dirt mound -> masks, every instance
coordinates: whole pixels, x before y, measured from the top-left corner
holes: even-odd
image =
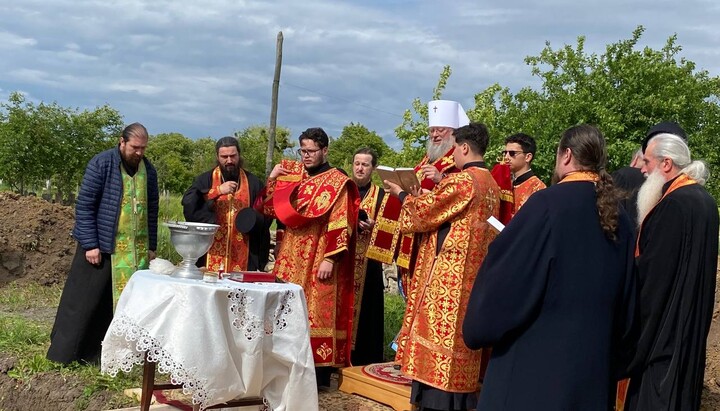
[[[27,282],[35,282],[45,285],[63,282],[67,275],[75,248],[75,242],[70,236],[74,223],[74,212],[72,207],[52,203],[37,197],[19,195],[2,191],[0,195],[0,287],[12,281]]]

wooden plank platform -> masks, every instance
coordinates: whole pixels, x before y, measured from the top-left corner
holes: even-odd
[[[338,389],[346,393],[359,395],[387,405],[398,411],[407,411],[411,410],[410,397],[410,386],[381,380],[372,377],[362,372],[363,366],[350,367],[339,369],[339,385]]]

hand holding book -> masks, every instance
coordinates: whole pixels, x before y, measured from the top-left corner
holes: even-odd
[[[395,168],[384,166],[378,166],[375,170],[383,181],[388,181],[400,187],[404,191],[411,194],[413,191],[413,187],[416,187],[416,191],[420,186],[420,184],[413,168]]]

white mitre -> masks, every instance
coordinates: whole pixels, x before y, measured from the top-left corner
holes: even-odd
[[[447,100],[435,100],[428,103],[428,111],[429,127],[450,127],[454,129],[460,127],[467,125],[471,122],[459,102]]]

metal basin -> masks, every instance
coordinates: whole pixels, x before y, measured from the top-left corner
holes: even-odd
[[[173,272],[172,276],[180,278],[202,279],[202,274],[195,264],[200,257],[207,253],[213,243],[214,235],[219,227],[219,225],[213,224],[186,222],[167,222],[163,224],[169,228],[171,236],[171,241],[176,251],[183,259],[178,268]]]

